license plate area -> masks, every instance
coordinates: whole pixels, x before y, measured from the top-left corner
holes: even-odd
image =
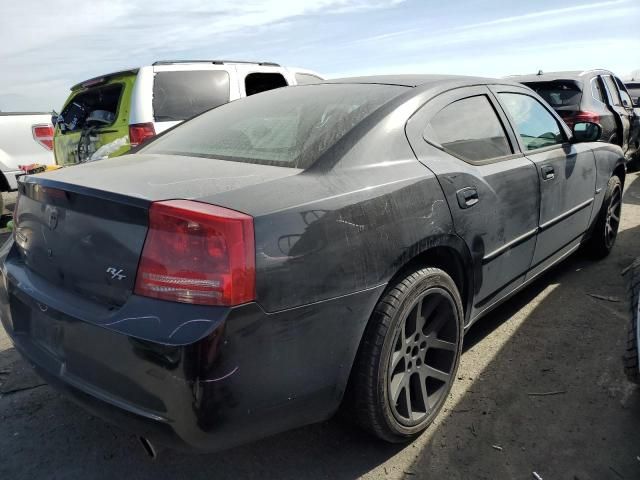
[[[29,320],[29,334],[34,344],[46,351],[55,357],[61,359],[63,355],[62,347],[63,343],[63,330],[60,324],[53,318],[47,315],[46,311],[32,310]]]

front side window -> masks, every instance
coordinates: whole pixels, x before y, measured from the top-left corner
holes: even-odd
[[[228,103],[186,122],[154,140],[139,152],[192,156],[266,165],[297,168],[307,168],[352,129],[384,104],[407,91],[407,87],[383,85],[337,84],[320,84],[277,89]]]
[[[503,92],[499,94],[500,100],[512,118],[517,132],[520,137],[525,149],[529,151],[561,144],[564,143],[564,137],[558,123],[551,113],[537,100],[530,96],[524,94]]]
[[[436,114],[431,120],[424,135],[427,140],[435,142],[454,155],[468,161],[477,162],[513,154],[502,125],[488,98],[484,94],[459,100],[445,107]]]

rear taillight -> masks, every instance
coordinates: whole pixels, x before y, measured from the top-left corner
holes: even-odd
[[[148,139],[155,136],[155,131],[153,123],[142,123],[140,124],[133,124],[129,126],[129,131],[130,143],[132,147],[136,147]]]
[[[149,211],[149,227],[137,273],[134,294],[185,303],[232,306],[255,300],[255,254],[253,218],[248,215],[221,207],[187,200],[172,200],[153,203]]]
[[[585,111],[580,111],[575,114],[562,117],[569,127],[573,127],[574,124],[584,122],[600,124],[600,118],[599,114],[593,112]]]
[[[54,127],[50,124],[41,124],[37,125],[32,125],[32,133],[34,140],[40,144],[44,147],[49,150],[53,150],[53,145]]]

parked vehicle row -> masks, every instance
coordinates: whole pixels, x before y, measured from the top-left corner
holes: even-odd
[[[17,177],[25,172],[19,167],[33,164],[50,165],[54,164],[54,157],[52,152],[53,142],[53,128],[50,122],[51,113],[5,112],[0,112],[0,216],[5,208],[2,193],[17,190]]]
[[[580,121],[587,121],[600,124],[602,130],[600,140],[621,146],[627,160],[632,160],[637,153],[640,146],[640,109],[637,103],[637,96],[634,102],[624,83],[609,70],[589,70],[587,71],[576,71],[540,73],[534,75],[509,77],[513,80],[518,81],[532,88],[553,107],[569,126]]]
[[[148,437],[184,449],[217,450],[327,418],[343,406],[360,425],[382,439],[395,443],[419,436],[440,411],[456,376],[465,330],[499,304],[582,246],[597,256],[606,256],[615,243],[620,217],[626,163],[620,146],[598,141],[604,129],[591,118],[576,118],[571,129],[536,92],[514,81],[450,76],[409,75],[344,79],[269,91],[222,105],[159,135],[130,155],[26,177],[20,186],[13,241],[3,248],[0,289],[0,319],[16,347],[46,379],[92,411]]]
[[[309,70],[286,68],[270,62],[254,63],[250,62],[215,60],[181,61],[159,61],[147,66],[113,73],[90,79],[75,85],[60,114],[54,117],[55,128],[55,155],[58,165],[69,165],[121,155],[157,134],[209,109],[240,98],[283,86],[313,83],[322,80],[319,75]]]

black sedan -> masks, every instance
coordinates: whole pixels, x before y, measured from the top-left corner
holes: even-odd
[[[271,91],[227,104],[205,113],[164,134],[131,155],[27,177],[20,186],[14,235],[1,252],[0,318],[12,341],[43,377],[95,413],[161,443],[197,450],[219,449],[328,418],[342,405],[358,423],[382,439],[394,442],[412,439],[424,430],[442,407],[456,375],[466,328],[582,245],[600,257],[610,252],[617,234],[625,172],[622,151],[617,145],[590,142],[601,134],[599,125],[577,121],[572,130],[530,89],[510,81],[448,76],[389,76],[347,79]]]

